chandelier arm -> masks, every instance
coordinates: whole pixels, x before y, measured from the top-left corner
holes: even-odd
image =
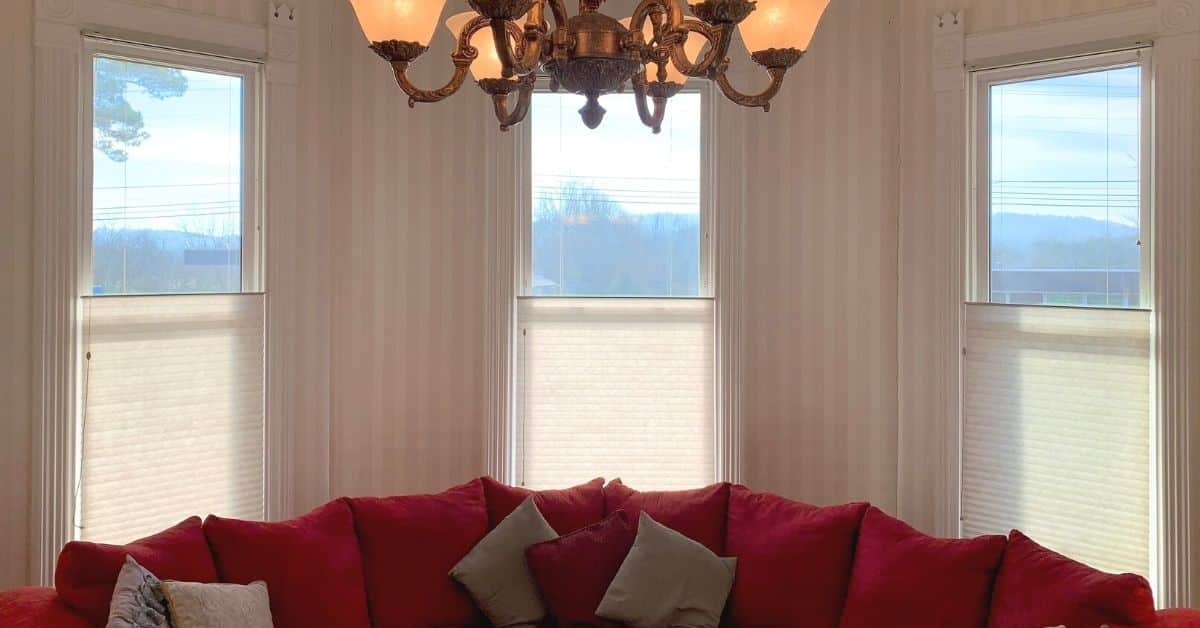
[[[685,20],[679,0],[640,0],[632,15],[629,30],[638,33],[643,32],[645,21],[654,11],[666,16],[665,24],[673,30],[678,29]]]
[[[510,111],[508,93],[495,92],[491,94],[495,112],[501,131],[507,132],[513,126],[520,123],[526,118],[530,108],[532,94],[534,90],[534,75],[530,74],[527,78],[522,78],[516,88],[518,95],[516,104]]]
[[[554,18],[556,29],[566,28],[568,21],[568,17],[566,7],[563,0],[545,0],[550,4],[551,12]]]
[[[455,56],[453,59],[455,67],[452,77],[444,86],[436,89],[426,90],[417,87],[407,77],[408,62],[392,62],[394,74],[398,85],[409,97],[409,108],[415,107],[416,103],[434,103],[445,99],[457,92],[461,87],[469,71],[470,66],[475,57],[461,57]]]
[[[687,57],[683,39],[674,43],[669,47],[670,59],[674,66],[684,75],[690,77],[706,76],[715,67],[726,59],[732,38],[733,29],[737,25],[729,24],[710,25],[697,20],[687,19],[680,25],[679,29],[688,33],[695,33],[705,38],[709,43],[708,49],[704,56],[694,62]]]
[[[788,67],[770,67],[766,68],[772,83],[764,90],[757,94],[744,94],[739,91],[729,82],[724,65],[714,72],[711,77],[717,84],[725,96],[734,103],[746,107],[761,107],[765,112],[770,112],[770,100],[779,93]]]
[[[636,106],[640,118],[644,125],[652,129],[653,134],[660,134],[661,126],[665,116],[668,97],[661,95],[649,96],[653,104],[653,109],[647,104],[648,92],[648,87],[643,74],[638,74],[633,77],[632,82]],[[666,83],[660,83],[660,85],[674,87],[674,84]]]
[[[512,21],[497,19],[491,20],[491,29],[496,50],[501,61],[504,77],[509,78],[515,75],[523,76],[535,71],[540,64],[545,37],[543,11],[545,0],[539,0],[531,6],[524,30]]]

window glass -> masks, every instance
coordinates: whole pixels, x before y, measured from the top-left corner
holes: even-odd
[[[244,85],[242,77],[100,56],[93,59],[92,294],[239,292],[242,287]]]
[[[701,96],[697,93],[681,93],[670,100],[662,133],[655,135],[639,120],[631,95],[613,96],[603,103],[609,110],[599,130],[586,129],[577,112],[584,102],[580,95],[541,93],[534,96],[532,111],[532,225],[530,294],[537,296],[700,296],[701,222],[699,180],[701,157]]]
[[[1005,303],[1120,307],[1140,307],[1141,253],[1139,242],[1141,211],[1140,183],[1141,67],[1133,66],[992,85],[988,94],[990,114],[990,289],[992,302]]]

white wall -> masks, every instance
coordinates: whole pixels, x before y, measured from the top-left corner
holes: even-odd
[[[0,587],[22,583],[26,578],[25,551],[29,543],[29,496],[31,477],[32,319],[33,300],[31,244],[33,240],[32,187],[32,130],[33,126],[32,65],[32,0],[10,0],[0,15],[0,84],[6,87],[0,91]]]

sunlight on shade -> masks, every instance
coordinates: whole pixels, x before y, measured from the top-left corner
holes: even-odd
[[[473,77],[477,80],[503,78],[503,66],[496,49],[492,31],[489,27],[478,30],[471,38],[471,45],[477,49],[479,54],[470,67]],[[478,17],[478,13],[469,11],[453,15],[445,21],[445,25],[456,40],[462,29],[471,19]],[[523,23],[525,18],[521,18],[517,23]]]
[[[794,48],[804,51],[808,49],[820,20],[831,0],[759,0],[756,9],[739,26],[742,37],[748,50],[754,52],[775,48]]]
[[[695,61],[707,42],[701,35],[691,33],[684,45],[685,53],[689,60]],[[673,63],[666,64],[667,82],[685,84],[688,78],[678,70]],[[643,35],[648,44],[653,38],[653,23],[648,19],[644,22]],[[650,63],[646,67],[646,77],[648,81],[657,81],[657,64]],[[620,20],[621,24],[627,28],[631,28],[632,16]]]
[[[415,42],[425,45],[429,44],[436,29],[436,25],[446,0],[350,0],[367,39],[373,42],[392,40]]]

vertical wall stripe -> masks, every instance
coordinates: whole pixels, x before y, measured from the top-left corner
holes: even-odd
[[[0,145],[6,148],[0,152],[0,294],[5,295],[0,304],[0,474],[5,480],[0,489],[0,590],[29,582],[30,512],[32,465],[32,374],[33,279],[32,275],[33,209],[32,197],[33,125],[33,4],[32,0],[13,0],[0,24],[0,84],[7,86],[0,95]]]

